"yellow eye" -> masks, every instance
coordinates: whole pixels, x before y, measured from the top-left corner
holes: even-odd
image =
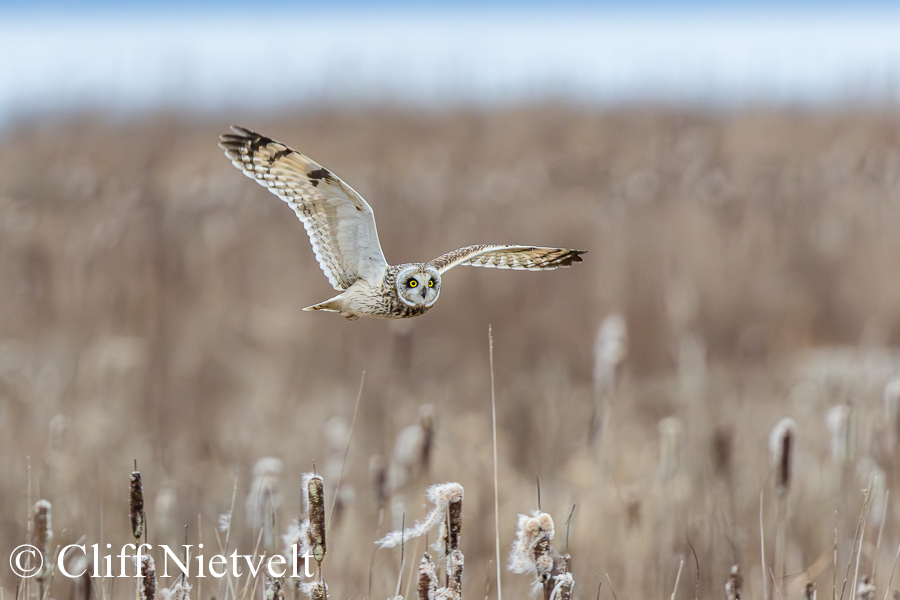
[[[408,284],[409,288],[413,288],[417,287],[418,283],[416,280],[410,280]]]
[[[434,280],[429,278],[428,285],[429,288],[434,287]]]

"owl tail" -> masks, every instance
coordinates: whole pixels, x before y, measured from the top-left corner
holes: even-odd
[[[350,315],[344,312],[343,302],[344,298],[340,295],[339,295],[324,302],[303,308],[304,311],[321,311],[339,313],[346,317],[349,320],[356,320],[360,317],[354,315]]]

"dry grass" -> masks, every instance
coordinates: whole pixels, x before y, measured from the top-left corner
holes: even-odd
[[[577,598],[592,598],[605,572],[621,600],[669,596],[684,560],[676,598],[722,598],[733,564],[740,564],[743,597],[762,597],[758,498],[763,490],[766,558],[787,576],[774,587],[785,599],[801,597],[810,578],[824,598],[850,565],[866,487],[870,494],[859,556],[859,576],[877,569],[875,598],[884,595],[900,536],[900,507],[884,504],[898,477],[897,404],[882,399],[883,386],[900,370],[900,121],[895,113],[757,111],[716,115],[650,109],[591,112],[549,106],[481,113],[415,114],[384,110],[303,113],[286,117],[237,116],[233,119],[299,148],[346,179],[374,206],[389,261],[426,260],[456,247],[485,241],[586,248],[585,264],[550,274],[454,269],[434,310],[410,322],[358,321],[298,311],[333,294],[288,207],[236,172],[215,145],[227,125],[161,116],[139,123],[111,124],[86,118],[23,124],[0,139],[0,492],[0,539],[5,550],[25,541],[35,499],[52,501],[53,544],[133,541],[128,480],[135,458],[142,472],[145,539],[175,546],[184,538],[214,547],[220,515],[228,515],[228,546],[248,553],[277,550],[288,522],[301,516],[302,473],[323,468],[329,508],[344,452],[362,370],[367,373],[324,564],[331,597],[385,598],[397,589],[400,550],[374,550],[374,540],[423,516],[422,493],[430,482],[459,481],[467,491],[460,549],[465,555],[464,595],[495,595],[493,480],[487,328],[493,325],[497,400],[501,548],[512,549],[517,515],[539,508],[560,522],[577,503],[567,547]],[[434,407],[428,467],[411,469],[379,508],[395,443],[426,403]],[[775,554],[777,502],[767,434],[784,416],[793,418],[791,493],[785,495],[783,540]],[[254,465],[267,456],[281,461],[264,482],[269,541],[247,524]],[[627,357],[621,340],[594,382],[597,327],[614,312],[627,322]],[[193,581],[194,600],[265,593],[265,583]],[[504,570],[504,593],[524,598],[531,582]],[[49,597],[68,598],[77,584],[56,576]],[[407,551],[405,584],[425,549],[413,541]],[[825,414],[839,404],[845,414],[831,439]],[[3,598],[13,598],[16,581],[2,568]],[[381,459],[381,486],[370,483],[370,458]],[[134,596],[131,584],[111,586],[115,598]],[[837,574],[832,567],[837,524]]]

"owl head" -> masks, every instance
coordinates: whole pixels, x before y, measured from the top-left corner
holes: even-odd
[[[398,296],[403,303],[411,307],[431,307],[436,301],[440,293],[440,274],[436,268],[427,264],[415,264],[402,269],[399,273],[396,281]]]

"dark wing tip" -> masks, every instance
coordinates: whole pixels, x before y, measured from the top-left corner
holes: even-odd
[[[584,261],[580,256],[588,251],[572,250],[568,250],[564,255],[557,259],[557,264],[562,267],[566,267],[570,266],[574,263],[579,263]]]
[[[230,128],[232,133],[220,134],[218,146],[225,151],[229,158],[235,159],[229,152],[240,154],[242,149],[246,149],[252,156],[259,148],[274,142],[273,140],[248,128],[232,125]]]

